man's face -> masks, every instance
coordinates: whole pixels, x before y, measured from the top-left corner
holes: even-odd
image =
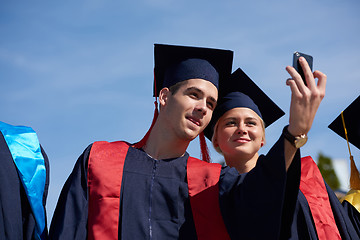
[[[168,93],[166,99],[162,105],[162,111],[166,119],[165,123],[170,131],[169,134],[174,133],[179,138],[190,141],[197,137],[199,133],[201,133],[211,120],[212,114],[216,104],[218,93],[217,89],[211,82],[201,79],[189,79],[177,90],[175,94]]]

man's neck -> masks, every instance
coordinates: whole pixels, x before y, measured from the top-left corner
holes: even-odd
[[[143,149],[150,156],[155,159],[162,159],[177,158],[183,156],[185,153],[190,141],[187,141],[180,139],[173,134],[170,134],[164,129],[160,126],[159,122],[156,122]]]

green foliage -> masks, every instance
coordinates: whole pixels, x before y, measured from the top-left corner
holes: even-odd
[[[318,158],[318,162],[317,164],[320,171],[323,177],[326,182],[331,188],[332,190],[336,190],[339,189],[340,185],[339,179],[338,178],[333,167],[332,161],[329,157],[325,156],[321,153],[320,153]]]

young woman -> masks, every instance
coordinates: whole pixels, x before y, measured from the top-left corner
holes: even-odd
[[[240,92],[233,92],[227,95],[230,101],[234,101],[239,103],[238,106],[228,110],[218,120],[214,128],[214,134],[212,138],[213,145],[217,151],[223,154],[227,165],[231,167],[235,167],[239,173],[246,173],[255,167],[259,157],[258,152],[265,143],[265,124],[257,107],[248,96]]]
[[[210,127],[212,130],[210,134],[214,148],[224,156],[227,165],[234,168],[240,173],[245,175],[244,180],[255,172],[259,172],[259,168],[263,168],[264,162],[271,160],[271,156],[259,156],[258,152],[265,143],[265,128],[278,119],[269,119],[278,112],[277,106],[272,103],[272,102],[241,70],[237,70],[232,76],[232,82],[239,83],[239,88],[244,92],[230,92],[219,100],[218,106],[215,109]],[[348,216],[346,215],[331,189],[326,186],[319,172],[317,176],[320,177],[320,184],[310,188],[310,199],[309,196],[309,184],[313,184],[315,179],[307,180],[301,176],[301,171],[310,174],[301,167],[299,162],[294,162],[287,168],[287,185],[284,200],[281,228],[280,239],[356,239],[357,236]],[[326,200],[321,208],[312,206],[313,197],[324,193]],[[311,169],[316,169],[311,158],[304,158],[302,162],[309,161]],[[283,133],[285,139],[290,140],[286,135],[286,126]],[[323,193],[320,188],[321,182],[324,187]],[[299,187],[299,182],[301,187],[305,185],[304,192]],[[271,149],[268,155],[271,155]]]

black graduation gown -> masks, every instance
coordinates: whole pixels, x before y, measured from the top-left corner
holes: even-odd
[[[300,239],[318,239],[316,230],[312,214],[307,200],[299,188],[301,171],[301,160],[295,159],[288,171],[288,177],[286,187],[285,199],[282,224],[281,229],[281,235],[280,239],[289,239],[293,240]],[[353,225],[349,216],[332,190],[325,182],[326,189],[329,197],[329,201],[333,212],[335,221],[342,239],[360,239]]]
[[[9,239],[10,240],[27,240],[34,239],[35,225],[35,220],[23,186],[19,177],[16,167],[9,149],[1,132],[0,133],[0,211],[0,239],[3,240]],[[45,161],[46,175],[46,180],[43,197],[43,201],[44,211],[45,211],[46,200],[48,192],[49,180],[49,165],[48,158],[44,150],[41,147],[41,151]],[[47,225],[45,222],[45,229],[43,233],[44,238],[47,239]]]
[[[345,201],[342,202],[342,204],[345,210],[350,218],[351,222],[352,220],[353,225],[357,232],[360,238],[360,213],[352,204],[345,200]]]
[[[186,167],[188,156],[187,152],[183,157],[173,159],[159,160],[152,159],[142,150],[129,148],[124,165],[121,194],[121,202],[119,218],[119,239],[197,239],[196,233],[189,201],[186,173]],[[247,174],[239,175],[237,171],[233,168],[226,167],[222,169],[219,184],[219,195],[221,211],[228,231],[232,239],[279,239],[282,205],[285,188],[286,174],[284,160],[284,140],[282,136],[265,157],[260,155],[256,168]],[[50,228],[50,239],[86,239],[87,235],[88,202],[87,183],[87,163],[92,144],[90,145],[79,158],[60,195]],[[296,156],[299,160],[299,151]]]

